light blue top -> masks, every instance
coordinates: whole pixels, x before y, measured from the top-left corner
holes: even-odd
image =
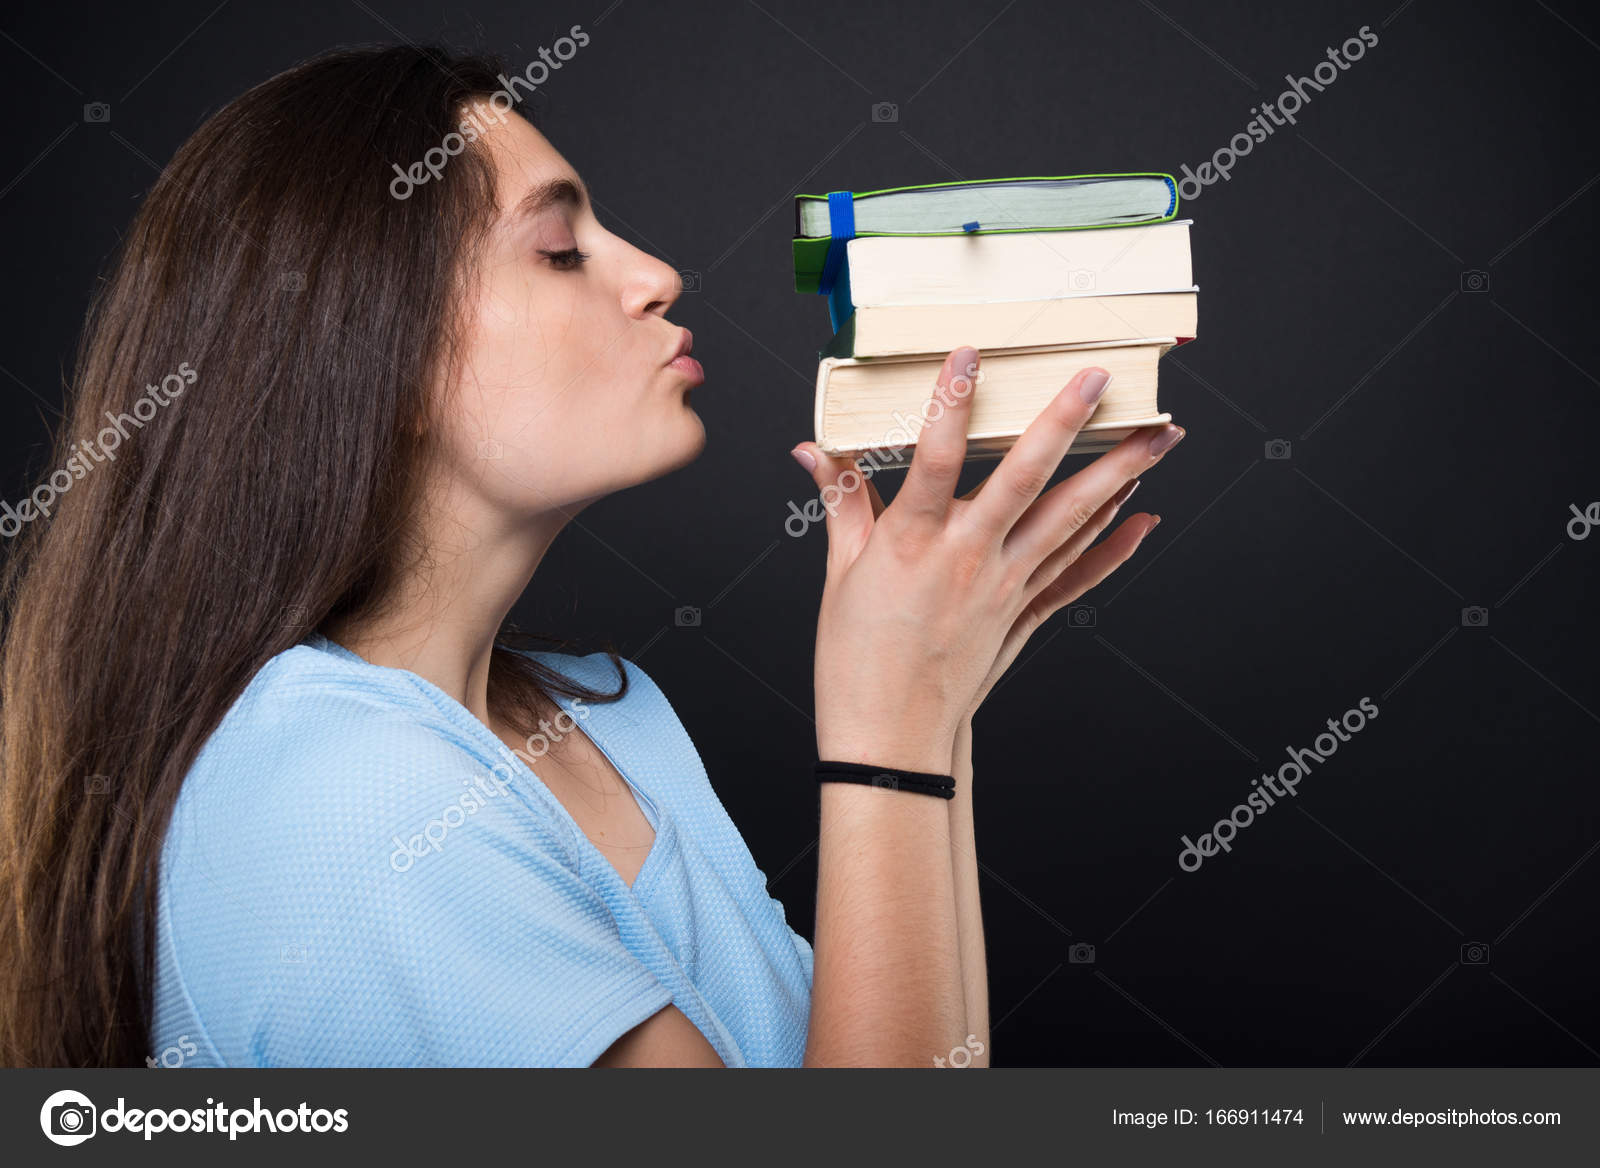
[[[267,662],[227,714],[188,773],[162,850],[152,1059],[165,1066],[586,1066],[631,1028],[672,1002],[691,1020],[729,1066],[799,1066],[808,1020],[812,949],[791,927],[711,786],[695,747],[659,687],[630,661],[628,695],[614,703],[557,699],[630,785],[657,837],[631,889],[527,764],[454,699],[412,672],[373,665],[318,634]],[[604,693],[616,689],[616,674],[606,655],[535,654],[537,660]]]

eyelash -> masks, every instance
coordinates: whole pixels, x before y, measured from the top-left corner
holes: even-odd
[[[590,258],[589,254],[581,251],[575,247],[559,251],[541,250],[541,254],[548,259],[556,270],[563,271],[575,270]]]

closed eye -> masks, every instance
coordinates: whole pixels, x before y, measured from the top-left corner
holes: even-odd
[[[562,271],[570,271],[579,267],[590,258],[589,254],[575,247],[556,251],[541,249],[540,254],[550,261],[553,268]]]

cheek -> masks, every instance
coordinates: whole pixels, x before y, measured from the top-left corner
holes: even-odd
[[[551,456],[544,440],[552,435],[581,448],[596,434],[614,430],[616,410],[628,406],[629,319],[614,307],[608,314],[600,292],[579,281],[541,280],[504,272],[480,298],[461,377],[455,389],[456,451],[465,459],[476,459],[482,446],[498,454],[503,468]]]
[[[616,349],[626,347],[617,334],[629,323],[609,296],[591,280],[553,276],[545,278],[506,273],[509,278],[498,280],[481,301],[471,363],[482,383],[533,394],[557,394],[582,378],[598,380],[615,364]]]

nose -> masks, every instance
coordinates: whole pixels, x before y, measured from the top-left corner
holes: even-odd
[[[629,272],[622,291],[623,308],[631,318],[640,319],[647,315],[663,316],[682,292],[682,284],[678,272],[660,259],[628,245],[632,254],[628,260]]]

